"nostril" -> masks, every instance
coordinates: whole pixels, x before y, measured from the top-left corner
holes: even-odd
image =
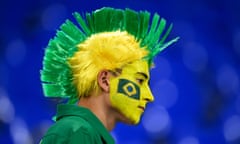
[[[152,101],[148,98],[144,98],[144,100],[148,101]]]

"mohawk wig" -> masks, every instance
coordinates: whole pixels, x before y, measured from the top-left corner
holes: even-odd
[[[151,26],[149,26],[150,17],[150,13],[146,11],[137,12],[129,9],[124,10],[105,7],[88,14],[87,12],[84,19],[77,11],[73,14],[79,25],[79,28],[69,20],[64,23],[57,32],[56,37],[50,40],[47,49],[46,47],[43,63],[43,68],[41,71],[41,78],[45,97],[56,97],[69,98],[69,103],[74,103],[81,97],[88,96],[93,90],[98,88],[96,78],[97,80],[97,75],[102,69],[112,70],[119,68],[130,62],[142,59],[146,60],[151,65],[155,56],[160,52],[171,44],[177,41],[178,37],[170,41],[165,42],[172,28],[172,24],[166,29],[166,21],[157,14],[154,14],[152,19]]]

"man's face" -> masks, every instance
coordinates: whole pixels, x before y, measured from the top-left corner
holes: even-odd
[[[137,124],[139,121],[141,116],[145,109],[147,103],[153,101],[154,98],[152,94],[148,84],[149,78],[149,67],[147,62],[142,60],[140,60],[127,65],[123,68],[120,75],[116,77],[111,77],[110,82],[110,100],[113,107],[120,111],[122,115],[123,115],[133,124]]]

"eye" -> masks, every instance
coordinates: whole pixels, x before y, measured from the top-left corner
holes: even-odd
[[[136,81],[140,84],[142,84],[144,81],[144,79],[136,79]]]

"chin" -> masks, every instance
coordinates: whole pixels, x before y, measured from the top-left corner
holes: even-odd
[[[136,113],[132,114],[132,112],[130,115],[130,112],[125,113],[121,112],[120,111],[121,117],[119,120],[124,123],[127,124],[132,125],[136,125],[140,122],[141,114]]]
[[[129,124],[131,125],[135,125],[139,124],[139,121],[136,122],[136,121],[133,122]]]
[[[132,125],[137,125],[139,123],[140,119],[138,118],[139,119],[134,118],[136,119],[130,118],[129,117],[127,124]]]
[[[120,120],[122,122],[129,125],[137,125],[139,123],[139,119],[134,118],[136,119],[130,118],[124,117],[124,118]]]

